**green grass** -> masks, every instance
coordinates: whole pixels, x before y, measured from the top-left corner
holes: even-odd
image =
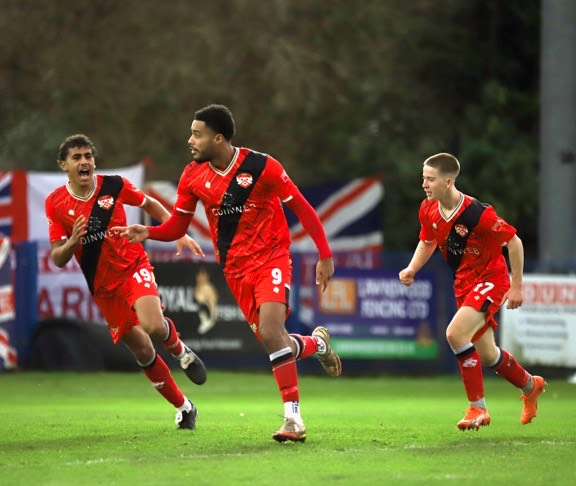
[[[519,423],[521,404],[517,390],[499,378],[487,378],[485,389],[493,424],[478,431],[459,432],[455,426],[467,404],[459,377],[409,378],[300,376],[302,411],[309,432],[306,444],[277,444],[270,435],[281,424],[282,405],[271,373],[211,372],[205,386],[195,387],[177,370],[175,378],[200,411],[197,431],[175,430],[173,409],[155,392],[141,373],[74,374],[68,373],[0,373],[0,485],[64,485],[71,484],[138,485],[167,484],[226,485],[336,484],[347,485],[406,484],[550,484],[576,484],[574,457],[576,450],[576,387],[562,380],[549,380],[547,392],[541,397],[538,417],[526,427]]]

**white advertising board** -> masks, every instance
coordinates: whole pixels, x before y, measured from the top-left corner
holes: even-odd
[[[524,301],[521,308],[509,311],[504,304],[501,309],[501,340],[502,347],[513,353],[521,363],[526,364],[566,367],[576,367],[576,276],[542,275],[534,274],[524,276]]]

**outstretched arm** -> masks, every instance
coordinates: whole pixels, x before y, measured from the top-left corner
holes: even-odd
[[[399,279],[404,285],[409,286],[414,282],[414,278],[416,274],[428,261],[434,252],[437,246],[437,242],[430,242],[420,241],[409,264],[406,268],[399,272]]]
[[[160,225],[156,226],[145,226],[137,224],[123,227],[119,226],[111,228],[112,231],[119,231],[121,236],[126,237],[132,243],[141,242],[148,238],[161,241],[174,241],[184,236],[193,214],[180,212],[175,210],[170,217]]]
[[[328,282],[334,274],[334,265],[331,252],[324,229],[318,216],[313,208],[301,193],[297,192],[297,194],[288,201],[286,201],[286,205],[295,213],[301,222],[303,227],[313,240],[319,252],[319,261],[316,266],[316,284],[319,285],[322,292],[327,288]]]
[[[144,205],[142,207],[151,217],[163,223],[170,219],[171,215],[159,201],[147,195]],[[183,247],[188,247],[195,256],[205,256],[200,246],[191,238],[186,234],[183,236],[176,240],[177,251],[177,255],[181,254]]]

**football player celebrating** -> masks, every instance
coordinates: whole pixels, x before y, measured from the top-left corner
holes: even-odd
[[[132,242],[140,242],[147,238],[165,241],[173,241],[185,234],[200,199],[204,205],[217,258],[224,272],[229,287],[251,328],[269,356],[272,368],[284,405],[284,421],[280,429],[272,435],[276,441],[305,441],[306,431],[301,415],[296,361],[316,354],[325,371],[333,377],[341,374],[341,361],[331,346],[328,331],[322,327],[316,327],[310,336],[287,333],[284,323],[288,314],[289,292],[291,282],[290,235],[282,205],[286,204],[299,218],[304,228],[312,238],[319,252],[319,260],[316,267],[316,281],[323,292],[334,272],[332,256],[321,222],[311,205],[305,199],[277,160],[270,156],[249,149],[232,146],[231,140],[235,132],[234,119],[229,109],[221,105],[210,105],[196,112],[191,127],[191,136],[188,141],[193,159],[185,168],[178,184],[176,203],[171,218],[160,225],[153,227],[134,225],[127,228],[116,228]]]
[[[58,166],[68,175],[68,183],[54,190],[45,200],[45,209],[49,227],[49,234],[53,262],[61,268],[74,256],[80,265],[92,295],[106,321],[115,344],[121,341],[127,346],[150,381],[160,394],[176,408],[176,422],[179,429],[194,429],[197,413],[196,407],[184,395],[175,382],[166,363],[156,353],[151,338],[158,342],[179,361],[189,379],[198,385],[206,381],[206,370],[200,358],[180,340],[174,324],[169,318],[164,318],[152,267],[142,245],[130,245],[124,238],[110,230],[113,225],[126,225],[125,204],[142,208],[154,218],[164,222],[171,215],[159,202],[143,193],[124,177],[94,175],[96,150],[91,140],[81,133],[67,138],[59,148]],[[200,247],[187,235],[177,241],[178,254],[185,245],[197,256],[204,256]]]
[[[470,405],[464,418],[457,423],[459,430],[476,429],[491,423],[484,398],[482,365],[489,366],[499,375],[521,390],[524,404],[520,419],[522,424],[530,423],[536,415],[538,398],[547,384],[542,377],[530,375],[509,352],[496,346],[494,332],[498,326],[493,316],[506,301],[509,309],[521,307],[523,300],[523,245],[514,228],[497,215],[494,209],[457,190],[454,184],[461,168],[458,160],[450,154],[442,153],[429,157],[423,164],[423,186],[426,196],[420,207],[419,216],[421,225],[420,240],[409,265],[399,273],[400,282],[408,286],[414,282],[415,275],[429,259],[438,247],[454,273],[454,291],[458,309],[446,330],[447,340],[456,357]],[[511,270],[510,278],[502,246],[507,246]]]

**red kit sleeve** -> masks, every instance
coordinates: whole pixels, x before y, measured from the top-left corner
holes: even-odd
[[[302,195],[299,191],[296,191],[291,199],[284,203],[297,215],[303,227],[313,240],[319,252],[320,259],[330,258],[332,255],[322,224],[317,214],[311,205]]]
[[[174,210],[170,218],[158,226],[148,226],[149,234],[149,239],[150,239],[168,242],[177,240],[185,235],[193,215],[189,213],[185,213],[177,210]]]

